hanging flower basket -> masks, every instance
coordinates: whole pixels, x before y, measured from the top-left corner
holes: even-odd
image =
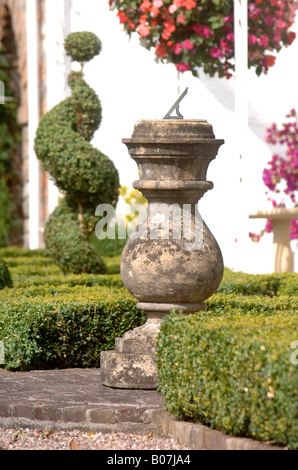
[[[234,68],[234,2],[230,0],[109,0],[111,10],[118,10],[117,15],[126,32],[130,35],[136,31],[142,39],[141,43],[148,49],[154,48],[157,59],[163,62],[173,63],[180,72],[190,71],[198,77],[198,68],[202,67],[205,73],[211,76],[217,74],[221,77],[231,78]],[[269,67],[274,65],[277,53],[284,46],[290,45],[296,37],[296,33],[290,30],[298,5],[298,0],[249,0],[248,19],[249,67],[254,68],[257,74],[267,73]]]

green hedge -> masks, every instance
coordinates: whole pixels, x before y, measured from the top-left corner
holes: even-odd
[[[29,294],[34,291],[47,294],[47,288],[53,288],[55,291],[62,286],[68,286],[69,288],[79,286],[85,286],[89,287],[93,286],[114,287],[123,288],[123,283],[120,274],[110,275],[93,275],[89,274],[79,275],[74,275],[70,274],[66,276],[59,274],[50,274],[46,277],[42,277],[38,274],[30,276],[30,284],[28,280],[18,275],[14,275],[15,286],[19,291],[15,293],[18,295],[18,292]]]
[[[71,280],[67,283],[66,281],[64,284],[60,283],[56,285],[51,283],[50,284],[46,283],[41,285],[36,285],[14,288],[12,293],[7,292],[7,290],[3,290],[0,293],[0,302],[5,301],[13,297],[19,300],[22,299],[29,299],[37,297],[46,301],[62,295],[80,296],[88,294],[91,299],[99,293],[108,291],[105,288],[114,288],[115,293],[118,292],[120,297],[122,297],[124,291],[119,281],[118,285],[118,279],[113,279],[117,276],[108,276],[112,279],[102,279],[102,283],[97,279],[95,284],[88,284],[83,278],[80,283],[73,284]]]
[[[223,281],[217,293],[207,300],[207,311],[188,316],[172,314],[164,321],[158,340],[157,356],[160,380],[160,391],[164,395],[168,411],[182,419],[202,423],[233,435],[250,437],[298,449],[297,436],[297,388],[298,382],[297,365],[291,364],[292,342],[297,340],[297,274],[250,275],[225,269]],[[8,265],[15,288],[0,290],[0,340],[4,341],[6,369],[17,370],[75,367],[99,367],[101,350],[114,349],[115,338],[123,335],[125,331],[140,325],[146,320],[136,307],[136,300],[124,289],[119,271],[120,257],[104,258],[109,274],[65,274],[53,263],[44,250],[30,251],[13,249],[0,250]]]
[[[78,287],[75,292],[68,287],[63,291],[45,295],[40,295],[30,298],[20,295],[16,301],[12,299],[0,302],[0,340],[4,341],[5,353],[5,369],[24,371],[34,369],[100,367],[100,352],[107,349],[114,349],[115,337],[121,337],[126,331],[144,323],[145,317],[136,307],[136,301],[123,289],[103,288],[99,289]]]
[[[298,448],[298,416],[297,401],[298,369],[290,360],[292,352],[291,345],[297,338],[297,312],[278,309],[267,311],[239,308],[227,309],[225,316],[214,315],[209,311],[189,316],[178,314],[172,314],[164,320],[158,340],[158,365],[160,385],[159,391],[164,395],[168,411],[181,419],[203,424],[231,435],[250,437],[280,445],[286,445],[290,448]]]
[[[7,287],[9,288],[13,287],[13,283],[12,281],[10,272],[6,263],[4,260],[0,259],[0,290],[1,290]]]
[[[298,297],[296,296],[279,295],[272,298],[263,296],[245,296],[234,293],[229,295],[219,293],[214,295],[206,301],[207,309],[208,312],[213,315],[223,315],[228,316],[235,311],[238,311],[244,313],[250,313],[252,319],[257,314],[262,313],[265,315],[270,315],[274,312],[292,311],[297,313]]]
[[[46,250],[27,250],[14,248],[0,249],[0,253],[9,267],[14,283],[14,288],[0,290],[0,340],[4,342],[5,352],[5,368],[12,370],[27,370],[45,368],[86,367],[99,367],[100,354],[103,349],[114,349],[115,338],[121,336],[128,330],[143,323],[146,318],[136,308],[136,301],[123,287],[120,273],[120,256],[104,258],[109,272],[117,274],[64,274],[48,256]]]
[[[28,259],[29,258],[44,257],[48,257],[48,254],[46,249],[38,249],[34,250],[12,246],[13,247],[8,247],[0,248],[0,257],[5,258],[19,258],[24,257]]]
[[[280,274],[276,273],[272,274],[257,275],[247,274],[240,272],[234,272],[228,269],[225,269],[223,280],[218,290],[220,292],[227,294],[235,293],[245,295],[272,296],[279,295],[277,294],[297,295],[297,289],[298,277],[297,273],[286,273]]]
[[[33,284],[42,285],[53,281],[54,285],[58,283],[64,283],[69,281],[67,280],[77,280],[78,285],[86,280],[86,286],[90,280],[93,279],[95,285],[97,279],[108,279],[108,275],[120,273],[120,257],[110,258],[104,258],[107,268],[107,275],[95,274],[64,274],[58,266],[54,264],[50,258],[28,258],[24,257],[18,258],[6,258],[5,260],[9,267],[12,276],[16,286],[20,285],[25,287]]]

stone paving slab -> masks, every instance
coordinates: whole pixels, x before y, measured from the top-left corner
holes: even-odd
[[[100,369],[76,369],[14,373],[0,369],[0,427],[7,428],[24,428],[44,430],[79,430],[91,432],[120,432],[138,434],[147,434],[151,432],[158,436],[171,437],[180,443],[193,450],[281,450],[286,449],[245,438],[240,438],[229,436],[201,425],[181,421],[170,416],[165,409],[164,398],[154,390],[130,390],[109,388],[102,385],[102,373]]]
[[[145,434],[154,430],[152,415],[155,410],[164,410],[164,398],[154,390],[127,390],[113,389],[103,386],[101,380],[101,371],[97,369],[68,369],[66,370],[19,372],[14,373],[5,371],[0,371],[0,427],[16,426],[40,429],[68,429],[89,430],[95,432],[129,432]]]

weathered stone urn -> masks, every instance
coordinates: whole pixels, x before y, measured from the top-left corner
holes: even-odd
[[[213,183],[206,180],[208,165],[216,157],[219,148],[225,141],[215,139],[212,127],[206,120],[141,120],[136,125],[131,139],[122,139],[128,150],[130,155],[138,164],[140,179],[133,184],[134,188],[140,190],[148,202],[148,208],[145,215],[140,218],[138,227],[127,242],[122,254],[121,265],[121,274],[123,282],[128,291],[138,300],[138,307],[147,314],[147,324],[128,332],[116,341],[115,351],[104,351],[101,356],[101,364],[104,385],[117,388],[154,389],[158,387],[158,379],[156,363],[156,340],[163,318],[173,310],[189,314],[205,309],[204,301],[216,292],[221,282],[223,274],[223,261],[220,249],[214,237],[200,216],[197,204],[205,192],[213,188]]]

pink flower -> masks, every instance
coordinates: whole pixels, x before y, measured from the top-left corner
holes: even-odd
[[[181,43],[177,43],[176,45],[175,43],[174,52],[177,55],[181,53],[183,47]]]
[[[280,19],[279,19],[275,21],[275,24],[276,28],[282,29],[286,26],[286,22]]]
[[[140,35],[140,36],[145,37],[149,36],[150,34],[150,27],[144,24],[140,24],[137,29]]]
[[[152,5],[151,6],[151,1],[149,0],[143,0],[142,4],[140,6],[140,10],[144,12],[150,11],[150,9]]]
[[[288,39],[287,44],[290,45],[291,45],[294,40],[296,37],[296,33],[292,31],[289,31],[288,34]]]
[[[230,15],[225,17],[224,18],[224,22],[227,23],[232,22],[233,20],[233,14]]]
[[[261,237],[261,235],[250,232],[249,231],[249,236],[253,242],[259,242]]]
[[[221,50],[217,47],[212,47],[210,50],[210,55],[215,58],[219,58],[223,55],[222,54]]]
[[[266,233],[272,233],[273,229],[272,222],[269,218],[266,222],[265,229]]]
[[[259,39],[258,43],[260,43],[258,44],[265,48],[266,47],[267,47],[269,43],[269,39],[267,35],[262,35]]]
[[[264,184],[272,191],[274,191],[275,187],[275,185],[273,181],[272,180],[272,174],[270,170],[266,168],[263,170],[263,174],[262,176]]]
[[[235,33],[231,32],[229,33],[228,33],[226,37],[227,39],[228,40],[232,42],[234,41],[234,34]]]
[[[187,18],[188,17],[184,14],[179,14],[177,18],[177,22],[180,24],[184,24],[186,22]]]
[[[293,240],[298,239],[298,219],[294,219],[292,220],[291,229],[291,240]]]
[[[230,44],[231,43],[227,43],[229,42],[222,39],[220,41],[220,46],[223,51],[227,54],[231,54],[233,50]]]
[[[165,20],[164,25],[164,30],[162,34],[162,38],[166,40],[168,40],[173,32],[176,30],[175,22],[173,18],[171,17],[169,17]]]
[[[163,5],[163,1],[161,0],[154,0],[153,2],[153,6],[156,8],[161,8]]]
[[[154,18],[154,17],[158,16],[160,12],[159,8],[158,8],[154,6],[153,6],[150,12],[150,16]]]
[[[183,7],[187,9],[185,10],[191,10],[195,8],[196,6],[196,1],[194,0],[184,0]]]
[[[176,69],[177,67],[178,71],[183,72],[191,70],[191,69],[190,65],[184,62],[183,62],[176,64]]]
[[[119,18],[120,24],[126,23],[130,20],[129,19],[126,14],[122,11],[119,11],[117,15]]]
[[[183,42],[183,47],[188,50],[192,50],[194,47],[194,46],[190,40],[188,39]]]
[[[252,45],[256,44],[258,40],[257,36],[253,35],[254,34],[249,34],[248,38],[248,42],[251,46]]]
[[[202,25],[198,23],[193,26],[193,29],[197,35],[207,38],[208,38],[212,37],[213,33],[212,31],[208,26]]]
[[[275,30],[273,38],[273,41],[279,43],[281,40],[281,34],[280,30]]]
[[[139,23],[142,24],[146,24],[147,20],[147,15],[145,14],[143,15],[141,15],[139,19]]]
[[[178,8],[177,5],[173,4],[171,5],[170,5],[169,9],[169,13],[172,14],[176,12]]]
[[[267,26],[272,26],[274,22],[274,17],[271,15],[269,15],[265,17],[264,21]]]

